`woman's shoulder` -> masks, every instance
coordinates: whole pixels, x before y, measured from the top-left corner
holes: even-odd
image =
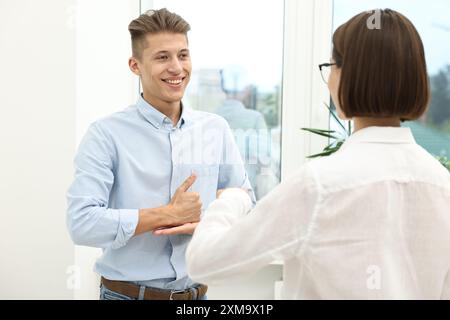
[[[339,151],[333,155],[310,161],[306,168],[316,176],[316,179],[324,189],[331,190],[341,190],[345,188],[354,188],[359,186],[384,181],[415,182],[422,182],[441,186],[445,188],[450,188],[450,173],[439,161],[418,145],[412,145],[406,148],[401,148],[393,146],[389,149],[384,148],[377,148],[377,146],[372,144],[365,144]]]

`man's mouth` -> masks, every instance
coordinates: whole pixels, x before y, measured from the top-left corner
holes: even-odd
[[[180,78],[163,79],[161,80],[168,84],[174,86],[178,86],[183,82],[186,77],[178,77]]]

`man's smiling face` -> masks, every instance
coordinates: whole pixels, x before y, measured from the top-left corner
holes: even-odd
[[[186,35],[175,33],[161,32],[163,33],[150,34],[146,35],[147,45],[143,51],[141,56],[138,60],[139,71],[143,87],[144,97],[149,103],[155,106],[165,106],[180,102],[184,94],[186,88],[189,81],[192,68],[187,39]]]

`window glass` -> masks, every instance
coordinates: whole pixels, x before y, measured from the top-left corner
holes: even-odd
[[[219,1],[197,0],[193,6],[193,1],[179,0],[154,0],[153,9],[165,8],[180,15],[190,23],[189,42],[193,67],[192,77],[183,102],[194,109],[219,114],[227,120],[233,132],[257,198],[260,198],[280,182],[281,128],[281,92],[283,45],[283,24],[284,2],[269,0],[233,0]],[[152,8],[142,8],[143,12]]]

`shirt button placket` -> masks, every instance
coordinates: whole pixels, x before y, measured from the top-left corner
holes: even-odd
[[[180,167],[179,150],[179,144],[177,132],[174,128],[172,128],[169,134],[171,145],[171,156],[172,166],[171,189],[171,197],[173,196],[176,191],[176,190],[182,182],[179,177],[180,177],[180,173],[179,171]]]

